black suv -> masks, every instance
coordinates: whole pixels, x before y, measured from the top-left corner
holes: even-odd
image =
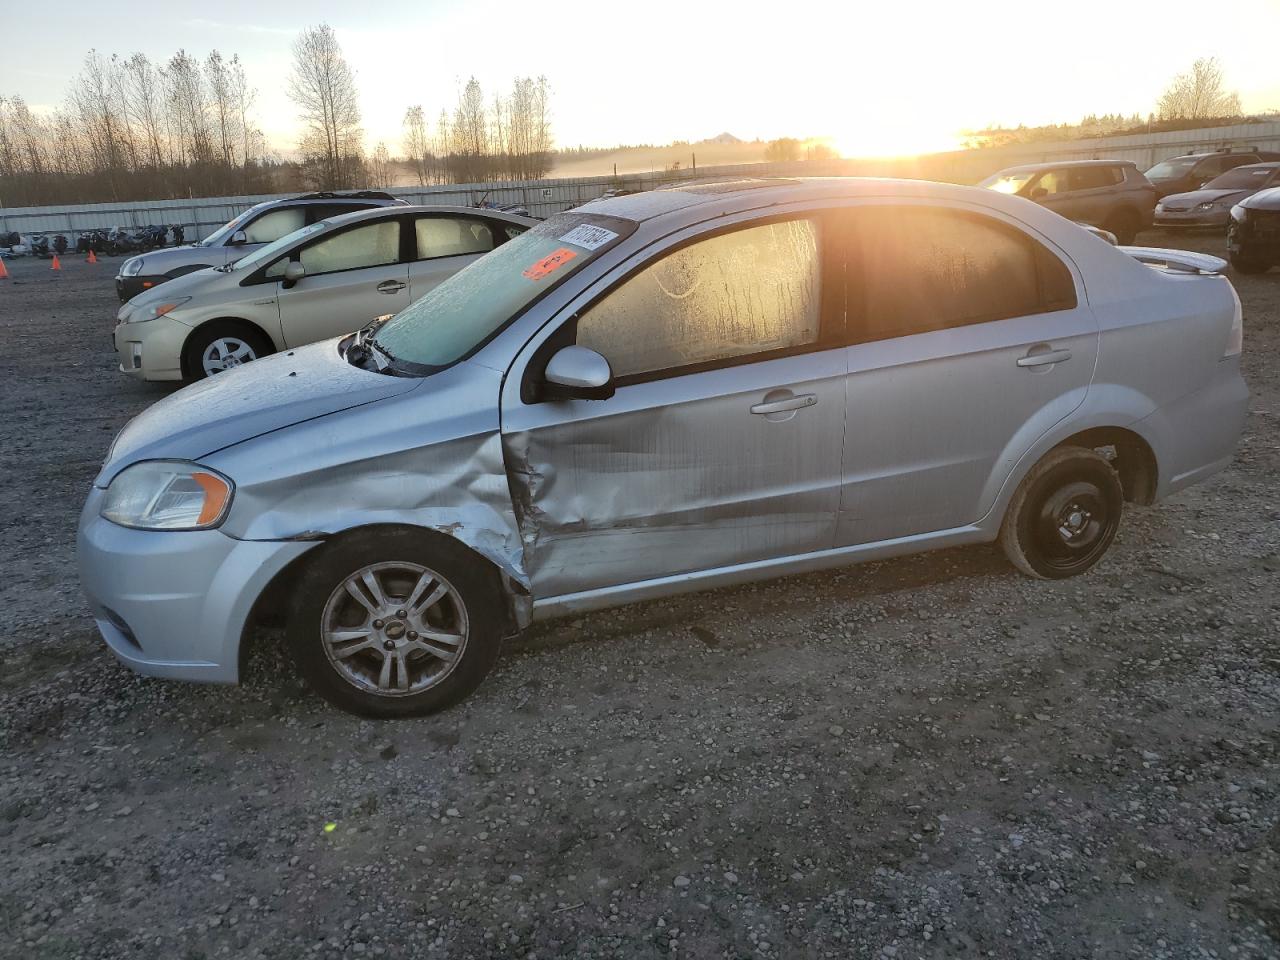
[[[1203,154],[1191,154],[1169,158],[1158,163],[1146,171],[1146,177],[1156,187],[1160,198],[1174,194],[1193,192],[1220,175],[1239,166],[1273,160],[1280,160],[1280,153],[1262,151],[1230,152],[1225,150]]]
[[[231,262],[306,225],[334,216],[374,207],[401,205],[408,203],[384,192],[361,191],[348,193],[319,192],[292,198],[272,200],[257,204],[235,217],[208,237],[192,245],[156,250],[125,260],[115,280],[119,300],[125,302],[143,291],[190,272]]]
[[[1228,225],[1228,249],[1231,265],[1241,273],[1262,273],[1280,263],[1280,186],[1260,191],[1242,200],[1231,209]]]

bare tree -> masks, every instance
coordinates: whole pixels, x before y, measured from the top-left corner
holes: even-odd
[[[352,177],[350,158],[359,158],[361,137],[359,105],[354,73],[345,60],[333,29],[326,23],[303,31],[293,44],[294,66],[289,85],[289,96],[297,105],[306,128],[301,145],[304,152],[313,157],[320,172],[320,186],[326,190],[350,186]]]
[[[239,120],[233,89],[232,67],[216,49],[209,53],[204,64],[206,82],[210,97],[210,107],[212,122],[217,134],[218,148],[224,167],[231,168],[237,165],[237,147],[242,139],[238,130]]]
[[[392,164],[388,149],[384,142],[379,141],[366,165],[368,185],[377,189],[386,189],[392,185]]]
[[[1195,61],[1190,71],[1177,75],[1158,100],[1158,113],[1161,120],[1234,117],[1241,115],[1241,103],[1238,93],[1224,89],[1223,69],[1215,58],[1200,58]]]
[[[420,185],[428,184],[430,151],[426,123],[421,105],[414,105],[407,110],[403,122],[405,133],[403,141],[403,149],[409,160]]]

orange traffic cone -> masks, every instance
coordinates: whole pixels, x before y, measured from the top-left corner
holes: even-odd
[[[59,259],[57,255],[55,254],[52,259],[51,270],[56,271],[61,271],[61,267]]]
[[[4,258],[0,258],[0,279],[8,279],[9,275],[3,259]]]
[[[97,259],[94,251],[91,248],[88,253],[87,262],[91,264],[97,263]]]

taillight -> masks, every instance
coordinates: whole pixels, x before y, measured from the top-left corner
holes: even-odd
[[[1239,356],[1242,352],[1243,338],[1243,324],[1242,305],[1237,293],[1232,285],[1228,283],[1233,298],[1234,308],[1232,322],[1223,358]]]

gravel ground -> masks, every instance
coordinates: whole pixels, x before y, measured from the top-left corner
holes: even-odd
[[[225,689],[143,679],[117,665],[98,638],[80,596],[72,554],[77,511],[115,430],[167,391],[118,376],[108,341],[115,263],[68,259],[59,278],[42,261],[11,261],[12,281],[0,281],[0,564],[5,625],[0,642],[0,956],[29,958],[386,957],[1280,957],[1280,495],[1275,482],[1280,461],[1280,274],[1234,278],[1246,307],[1246,371],[1254,397],[1236,465],[1214,479],[1152,508],[1130,508],[1110,557],[1084,579],[1040,584],[1017,576],[992,547],[969,548],[630,607],[543,626],[512,647],[477,696],[442,716],[399,724],[363,721],[330,710],[293,680],[274,635],[261,635],[245,686]],[[1221,252],[1217,237],[1174,241],[1152,235],[1143,240]]]

